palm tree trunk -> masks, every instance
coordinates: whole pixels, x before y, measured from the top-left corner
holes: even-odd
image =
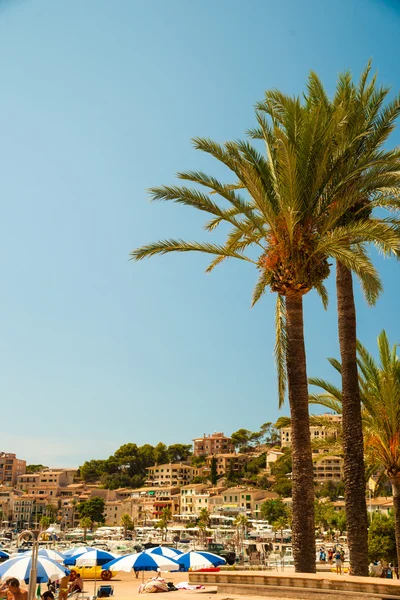
[[[343,408],[342,421],[344,461],[345,502],[351,574],[361,576],[368,576],[368,523],[367,516],[363,437],[356,354],[357,337],[356,332],[356,315],[353,291],[352,273],[348,268],[337,262],[336,284],[337,288],[338,322],[339,337],[342,371],[342,404]]]
[[[393,494],[394,515],[395,523],[395,535],[396,543],[397,561],[397,565],[400,566],[400,474],[399,476],[391,479],[391,482]]]
[[[302,294],[291,294],[286,297],[287,335],[287,366],[289,399],[291,415],[292,439],[292,504],[293,508],[292,531],[293,538],[292,542],[295,572],[316,572],[315,526],[314,521],[314,491],[312,453],[311,449],[306,361],[304,338],[303,311]]]

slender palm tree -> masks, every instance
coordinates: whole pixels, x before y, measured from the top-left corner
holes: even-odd
[[[121,516],[120,523],[121,525],[124,529],[124,538],[126,538],[128,529],[133,529],[134,525],[133,521],[129,514],[124,512]]]
[[[327,294],[323,281],[329,274],[328,256],[337,259],[359,276],[372,296],[379,286],[375,269],[359,241],[377,241],[388,252],[398,247],[398,238],[387,223],[371,219],[343,224],[339,223],[341,217],[359,201],[359,193],[340,194],[344,181],[339,177],[348,147],[342,148],[337,142],[337,131],[346,115],[338,110],[333,111],[330,104],[319,98],[313,90],[319,81],[311,74],[309,82],[309,94],[314,100],[289,97],[277,91],[268,91],[261,109],[256,111],[258,127],[250,132],[252,137],[263,140],[266,148],[266,157],[247,141],[227,142],[221,145],[208,139],[195,138],[194,147],[209,154],[232,171],[234,182],[226,184],[202,172],[192,171],[178,174],[179,178],[206,188],[209,193],[204,193],[197,188],[182,186],[164,186],[150,189],[153,200],[172,201],[204,211],[213,217],[205,227],[210,232],[223,221],[231,227],[224,245],[205,242],[188,242],[181,240],[165,240],[146,245],[133,251],[131,257],[138,260],[160,254],[194,251],[214,255],[207,272],[228,258],[243,260],[255,266],[260,274],[253,293],[253,305],[269,289],[277,293],[275,358],[277,363],[279,401],[283,403],[287,382],[292,425],[293,467],[293,552],[296,571],[315,572],[315,547],[313,470],[309,426],[307,376],[303,318],[303,296],[313,289],[317,291],[326,305]],[[351,178],[346,171],[346,186]]]
[[[244,541],[246,534],[246,529],[249,525],[249,521],[248,517],[244,514],[239,514],[235,519],[233,523],[237,530],[237,534],[238,548],[240,548],[240,552],[243,559],[244,556]]]
[[[83,537],[84,542],[86,542],[87,534],[87,530],[92,527],[92,521],[90,517],[82,517],[79,522],[80,527],[84,530],[84,539]]]
[[[386,334],[383,329],[378,338],[379,366],[372,356],[360,342],[357,346],[360,396],[362,408],[362,421],[364,433],[364,449],[368,464],[384,471],[392,485],[394,507],[396,544],[398,561],[400,565],[400,359],[397,354],[397,344],[391,348]],[[311,396],[311,401],[334,411],[339,414],[343,414],[343,394],[338,388],[326,381],[312,377],[309,382],[323,389],[323,393],[316,393]],[[340,374],[343,368],[340,363],[333,359],[328,359]]]
[[[210,524],[210,514],[207,508],[202,508],[200,511],[198,519],[197,525],[201,534],[202,539],[203,543],[205,542],[206,534]]]
[[[382,150],[393,129],[400,112],[400,96],[395,97],[390,103],[384,104],[389,91],[388,87],[376,87],[376,76],[368,81],[372,63],[368,64],[356,86],[348,72],[339,77],[336,92],[330,105],[332,110],[347,114],[337,132],[337,142],[343,149],[347,147],[347,151],[343,152],[343,162],[338,172],[342,183],[339,195],[346,196],[358,195],[359,199],[335,222],[340,225],[369,220],[373,209],[379,207],[397,211],[400,207],[399,161],[400,157],[399,149]],[[368,576],[368,556],[367,511],[365,495],[365,473],[363,456],[363,440],[356,354],[356,315],[351,268],[338,258],[336,262],[336,280],[339,340],[342,367],[341,371],[342,383],[343,415],[342,427],[344,459],[345,496],[349,552],[352,574]],[[372,287],[363,281],[367,302],[374,304],[382,285],[374,283]],[[320,81],[314,88],[314,95],[321,101],[330,103]],[[354,242],[363,244],[368,240],[361,238]],[[338,174],[332,179],[334,184]],[[377,247],[382,250],[378,240]]]

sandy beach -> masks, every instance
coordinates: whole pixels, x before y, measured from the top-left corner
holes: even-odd
[[[131,600],[135,598],[144,598],[149,596],[149,594],[138,594],[139,587],[142,582],[142,573],[138,574],[140,578],[136,579],[134,573],[125,573],[121,572],[117,577],[110,582],[114,589],[114,596],[115,600]],[[204,589],[194,590],[179,590],[166,593],[169,600],[196,600],[206,600],[210,599],[215,600],[228,600],[226,594],[217,593],[216,586],[208,586]],[[188,581],[188,573],[182,572],[164,572],[160,575],[168,582],[170,581],[175,584],[186,581]],[[86,580],[84,586],[85,593],[84,598],[88,596],[92,598],[94,582],[91,580]],[[155,572],[149,571],[144,573],[144,581],[156,576]],[[243,600],[244,596],[229,594],[229,600]],[[260,596],[246,596],[246,599],[255,600],[259,600]],[[270,595],[268,600],[275,600]]]
[[[110,582],[114,589],[114,596],[115,600],[131,600],[137,598],[146,598],[150,594],[138,594],[139,587],[142,582],[142,573],[138,574],[140,578],[136,579],[134,573],[125,573],[121,572],[117,577]],[[216,586],[208,586],[204,589],[194,590],[183,590],[173,591],[166,593],[169,600],[197,600],[228,600],[226,594],[217,593]],[[186,572],[161,573],[161,575],[167,582],[171,581],[175,584],[189,580]],[[94,591],[94,580],[84,580],[84,594],[83,599],[89,598],[92,599]],[[144,573],[144,581],[156,576],[155,572],[149,571]],[[229,600],[243,600],[244,596],[229,594]],[[259,600],[260,596],[246,596],[246,600]],[[41,589],[42,593],[47,589],[46,584],[42,584]],[[97,582],[97,589],[102,583]],[[268,600],[275,600],[270,595]]]

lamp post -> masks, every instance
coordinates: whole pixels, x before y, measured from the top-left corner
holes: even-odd
[[[21,537],[28,535],[33,538],[31,566],[29,577],[28,600],[35,600],[36,593],[37,575],[37,569],[39,542],[41,536],[43,532],[27,530],[27,531],[21,533],[17,541],[20,541]]]

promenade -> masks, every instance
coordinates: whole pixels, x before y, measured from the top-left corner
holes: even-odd
[[[370,594],[377,594],[382,598],[400,598],[400,581],[375,578],[367,578],[353,577],[346,575],[338,576],[332,573],[302,574],[297,574],[290,570],[281,571],[255,572],[243,571],[212,573],[201,573],[197,572],[185,573],[162,573],[162,577],[174,584],[188,580],[192,584],[203,582],[207,584],[204,590],[183,590],[168,592],[168,600],[184,599],[189,600],[248,600],[259,600],[261,594],[270,600],[302,598],[313,600],[320,598],[332,598],[338,599],[359,598],[365,600],[378,597]],[[138,589],[142,579],[142,573],[137,580],[133,573],[120,573],[116,579],[111,581],[114,588],[114,597],[118,600],[130,600],[147,596],[138,594]],[[232,579],[232,574],[243,584],[251,587],[236,591],[229,583],[221,584],[221,579]],[[280,590],[264,584],[268,578],[272,584],[274,578],[279,579],[283,585]],[[93,581],[87,580],[84,586],[88,596],[93,594]],[[152,572],[144,572],[144,581],[157,574]],[[244,584],[250,577],[252,581],[258,581],[258,588],[250,588],[257,583]],[[319,593],[315,593],[311,587],[315,584],[318,588]],[[297,586],[301,581],[303,586],[300,592]],[[359,591],[350,591],[355,586],[359,586]],[[333,590],[338,586],[342,586],[341,590]],[[333,589],[328,589],[331,584]]]
[[[382,598],[400,598],[400,582],[396,579],[392,580],[372,577],[357,577],[346,574],[340,575],[330,572],[318,572],[314,574],[295,573],[291,571],[224,571],[209,573],[193,572],[189,573],[189,582],[195,584],[203,584],[207,586],[217,586],[218,596],[231,598],[235,597],[244,598],[266,596],[270,598],[292,598],[306,600],[325,600],[329,598],[361,598],[365,599]]]

